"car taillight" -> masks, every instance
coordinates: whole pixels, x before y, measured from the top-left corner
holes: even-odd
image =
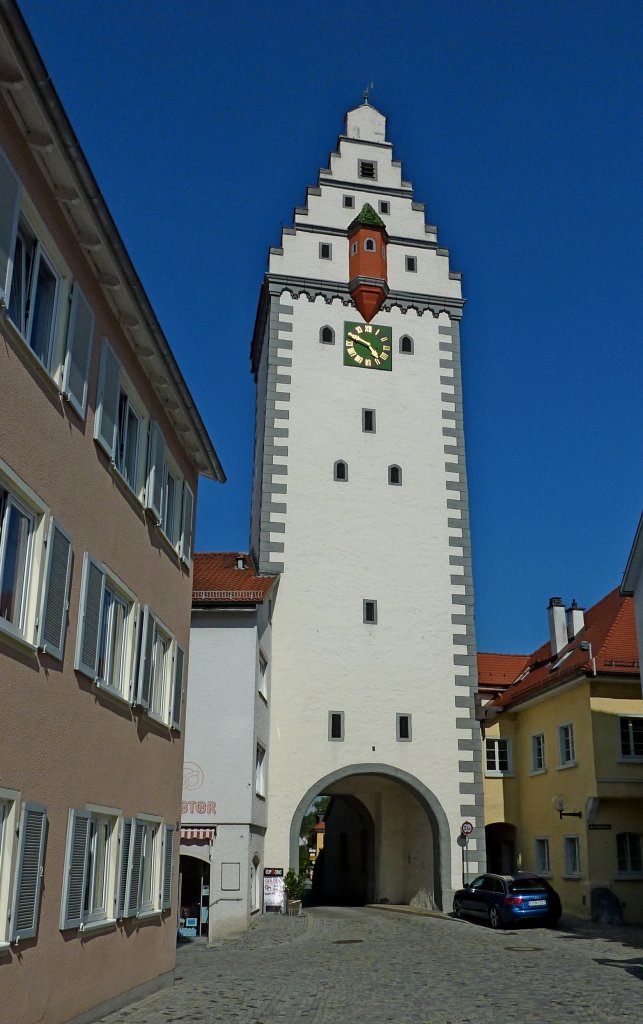
[[[504,906],[510,906],[517,905],[521,904],[523,900],[523,896],[518,896],[508,897],[510,896],[504,898]]]

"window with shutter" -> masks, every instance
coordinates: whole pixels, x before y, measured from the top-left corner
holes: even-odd
[[[154,640],[154,618],[149,608],[146,605],[143,615],[141,648],[138,674],[136,704],[149,709],[152,683],[152,660]]]
[[[181,716],[184,662],[184,650],[176,643],[175,650],[172,703],[172,713],[171,724],[173,729],[180,730],[181,724]]]
[[[18,220],[21,189],[20,183],[12,167],[0,148],[0,194],[2,198],[0,205],[0,306],[8,304],[8,297],[11,280],[12,260]]]
[[[147,481],[145,495],[145,506],[154,513],[158,523],[161,523],[162,517],[163,487],[164,477],[163,473],[166,447],[164,438],[159,426],[155,421],[150,421],[149,429]]]
[[[121,366],[106,338],[103,338],[101,352],[94,437],[107,453],[112,461],[115,461],[116,451],[116,439],[119,407]]]
[[[0,632],[5,632],[23,641],[31,647],[37,634],[37,613],[42,610],[39,591],[40,581],[44,577],[45,529],[48,511],[47,507],[29,486],[0,458]]]
[[[76,669],[93,679],[97,678],[99,648],[103,611],[103,602],[105,583],[105,573],[102,566],[93,560],[89,554],[85,552],[81,593],[79,626],[75,664]]]
[[[130,842],[128,877],[127,891],[125,905],[125,917],[135,916],[140,908],[141,874],[141,869],[144,852],[146,822],[139,819],[133,820]]]
[[[66,856],[61,909],[60,930],[80,927],[83,920],[83,915],[89,844],[91,815],[87,812],[71,809],[69,815]]]
[[[191,564],[192,558],[193,536],[194,528],[194,494],[185,480],[183,486],[182,519],[180,553],[182,560],[188,564]]]
[[[18,942],[37,935],[47,826],[47,807],[33,803],[24,803],[22,811],[18,843],[14,895],[11,916],[11,941]]]
[[[133,822],[132,818],[123,818],[121,822],[119,841],[119,852],[114,904],[115,911],[114,916],[119,920],[125,918],[128,879],[129,875],[130,851]]]
[[[86,408],[89,370],[94,322],[93,312],[80,288],[75,283],[73,293],[67,337],[67,349],[64,366],[62,390],[65,396],[80,417],[84,420]]]
[[[172,905],[172,890],[173,868],[175,827],[171,826],[165,826],[164,831],[163,862],[163,876],[161,892],[161,905],[162,909],[170,909]]]
[[[56,521],[52,519],[48,538],[44,588],[42,596],[38,644],[44,652],[60,660],[63,658],[68,606],[68,601],[72,564],[72,543],[71,538]]]

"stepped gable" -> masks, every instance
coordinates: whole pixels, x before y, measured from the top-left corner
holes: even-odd
[[[585,612],[585,627],[557,655],[552,656],[549,640],[534,652],[527,660],[520,677],[492,702],[492,706],[509,708],[514,704],[534,697],[578,676],[594,674],[589,649],[581,649],[580,643],[591,644],[591,654],[595,660],[597,675],[640,676],[640,664],[636,636],[633,598],[620,594],[618,587]],[[496,656],[478,655],[483,658]]]
[[[259,575],[251,555],[243,552],[207,552],[194,554],[193,591],[193,605],[213,605],[263,602],[276,580],[277,576]],[[243,568],[237,568],[238,560],[243,560]]]

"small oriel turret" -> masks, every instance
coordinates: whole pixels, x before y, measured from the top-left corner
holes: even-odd
[[[369,322],[376,316],[388,294],[386,251],[388,237],[384,223],[368,202],[349,226],[347,231],[349,244],[349,291],[356,306],[365,321]]]

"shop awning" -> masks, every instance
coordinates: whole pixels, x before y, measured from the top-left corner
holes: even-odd
[[[180,831],[181,840],[213,840],[216,836],[216,827],[201,827],[181,826]]]

